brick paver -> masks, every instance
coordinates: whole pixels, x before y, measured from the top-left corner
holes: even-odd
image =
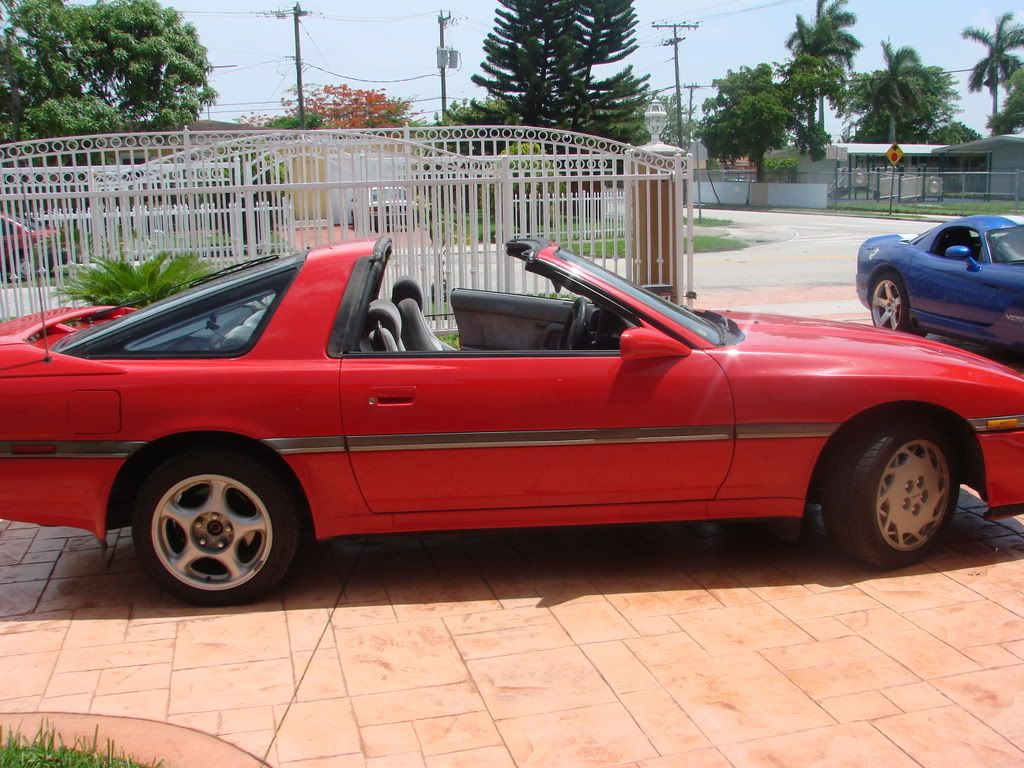
[[[165,597],[139,572],[126,530],[111,533],[106,550],[79,531],[0,522],[0,569],[0,712],[59,711],[144,717],[199,729],[285,768],[404,766],[643,766],[956,766],[1024,765],[1024,526],[1017,519],[986,523],[977,500],[967,494],[941,550],[919,567],[887,575],[862,567],[835,552],[817,524],[799,544],[777,541],[757,525],[677,524],[377,537],[309,545],[282,591],[254,606],[202,610]]]

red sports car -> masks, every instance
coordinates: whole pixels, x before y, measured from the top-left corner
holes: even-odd
[[[162,586],[187,600],[208,604],[251,600],[275,586],[288,570],[303,528],[320,537],[383,532],[672,520],[783,518],[795,523],[820,504],[829,530],[846,552],[881,567],[901,567],[924,557],[954,510],[961,482],[988,499],[991,517],[1024,513],[1024,379],[1006,367],[939,343],[854,325],[775,317],[688,311],[546,241],[512,240],[507,254],[575,301],[459,288],[450,293],[461,344],[454,350],[437,339],[424,320],[422,291],[412,279],[385,280],[391,244],[386,239],[341,245],[249,265],[135,312],[96,307],[61,310],[0,324],[0,518],[85,528],[96,534],[131,524],[139,555]]]

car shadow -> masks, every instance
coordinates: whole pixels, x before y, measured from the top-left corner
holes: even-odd
[[[114,546],[62,553],[52,576],[42,583],[35,601],[0,621],[45,621],[87,616],[91,621],[126,620],[138,627],[192,618],[280,612],[340,611],[352,617],[335,621],[335,628],[364,620],[373,624],[375,610],[400,621],[520,607],[549,608],[605,600],[631,620],[840,590],[882,579],[990,565],[1024,557],[1024,524],[1015,518],[994,522],[983,519],[984,505],[966,492],[941,544],[926,561],[912,568],[888,573],[855,562],[838,551],[827,537],[819,515],[810,516],[798,541],[780,540],[765,524],[750,522],[657,523],[363,536],[302,545],[294,568],[280,589],[259,602],[239,606],[193,607],[159,590],[140,569],[126,531],[112,533]],[[79,572],[59,568],[61,562],[77,562]],[[34,581],[13,583],[0,590],[20,589]]]

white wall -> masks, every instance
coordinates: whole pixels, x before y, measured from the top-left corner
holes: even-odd
[[[704,205],[712,206],[721,204],[735,206],[748,204],[749,184],[745,181],[726,182],[718,181],[713,183],[707,182],[699,182],[699,190],[694,191],[698,200]]]
[[[828,203],[828,185],[812,183],[752,183],[751,188],[751,205],[756,206],[803,208],[826,208]]]

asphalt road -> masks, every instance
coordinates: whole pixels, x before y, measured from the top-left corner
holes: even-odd
[[[718,211],[706,210],[706,216],[730,219],[729,235],[750,243],[750,247],[740,251],[698,254],[695,261],[695,285],[700,305],[722,307],[740,307],[811,316],[842,316],[866,312],[856,299],[854,284],[857,248],[864,240],[874,235],[890,233],[921,233],[935,224],[927,221],[836,216],[819,213],[762,212],[739,210]]]

